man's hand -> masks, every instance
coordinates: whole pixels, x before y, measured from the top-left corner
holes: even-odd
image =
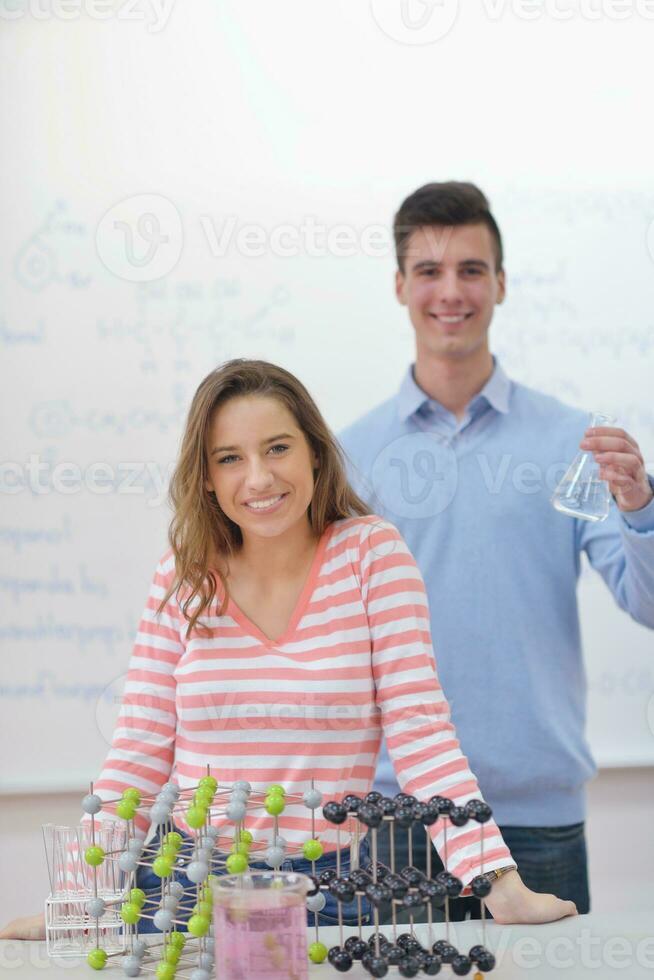
[[[605,427],[589,428],[580,444],[581,449],[591,452],[599,466],[600,478],[607,481],[611,492],[620,510],[626,512],[639,510],[649,503],[654,495],[648,480],[643,458],[638,445],[634,439],[621,428]]]
[[[573,902],[559,899],[553,895],[533,892],[523,883],[518,872],[514,870],[506,873],[493,883],[491,892],[485,900],[486,904],[497,924],[533,924],[551,922],[569,916],[577,915],[577,909]]]
[[[45,940],[45,920],[44,913],[40,913],[32,916],[25,916],[12,921],[0,931],[0,940]]]

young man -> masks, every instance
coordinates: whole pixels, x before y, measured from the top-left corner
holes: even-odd
[[[501,236],[483,193],[470,183],[448,182],[425,185],[406,199],[395,218],[396,297],[406,308],[415,332],[416,356],[396,395],[350,426],[341,436],[354,486],[369,504],[396,524],[416,558],[428,586],[432,632],[442,681],[462,744],[527,886],[574,901],[581,914],[589,909],[584,823],[584,785],[596,770],[584,735],[586,697],[576,593],[581,551],[603,577],[619,605],[637,621],[654,629],[654,493],[635,439],[619,427],[606,427],[587,432],[588,415],[510,380],[490,353],[488,334],[495,306],[504,301],[506,289]],[[551,492],[580,447],[593,454],[616,502],[604,523],[559,515],[550,504]],[[386,753],[379,765],[376,788],[390,796],[398,791]],[[423,834],[412,861],[424,867]]]

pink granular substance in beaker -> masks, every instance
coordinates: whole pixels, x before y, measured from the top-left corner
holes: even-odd
[[[216,973],[218,980],[305,980],[308,976],[306,907],[302,896],[267,890],[242,889],[215,901],[214,920],[216,944]]]

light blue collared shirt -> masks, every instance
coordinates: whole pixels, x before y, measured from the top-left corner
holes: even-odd
[[[594,523],[560,515],[550,504],[551,493],[575,455],[589,419],[585,413],[509,380],[497,363],[491,377],[460,420],[417,386],[410,368],[397,394],[351,425],[339,438],[347,455],[351,482],[370,508],[397,525],[421,568],[428,592],[432,633],[438,671],[464,751],[499,824],[530,826],[564,825],[584,820],[584,785],[596,770],[584,733],[586,695],[576,591],[582,551],[602,576],[620,606],[641,623],[654,629],[654,501],[638,512],[622,515],[612,503],[607,521]],[[378,767],[377,788],[386,793],[397,793],[397,783],[385,747]]]

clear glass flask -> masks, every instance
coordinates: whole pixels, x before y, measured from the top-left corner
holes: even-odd
[[[302,874],[271,871],[253,871],[237,876],[220,876],[213,882],[214,923],[217,952],[216,959],[216,972],[217,980],[300,980],[308,980],[306,893],[311,886],[310,880]]]
[[[551,499],[553,507],[562,513],[582,519],[597,522],[605,520],[608,516],[611,497],[608,482],[599,478],[599,468],[591,452],[579,452],[555,489]],[[615,418],[599,413],[592,413],[590,427],[609,426],[615,423]]]

